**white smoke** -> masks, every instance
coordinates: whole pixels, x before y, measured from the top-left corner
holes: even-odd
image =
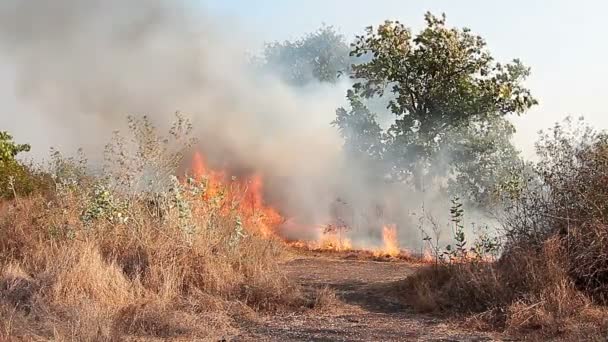
[[[54,1],[4,0],[0,3],[0,89],[6,94],[15,93],[2,102],[0,127],[10,130],[20,140],[31,143],[40,157],[51,145],[67,151],[81,147],[94,158],[108,140],[113,130],[124,128],[126,114],[146,114],[160,124],[168,124],[173,113],[178,110],[192,116],[196,133],[208,157],[214,160],[229,159],[244,167],[251,167],[262,171],[275,199],[287,213],[307,223],[324,221],[331,216],[331,207],[338,196],[345,196],[351,211],[361,213],[369,211],[377,201],[390,199],[391,212],[386,214],[398,224],[404,238],[418,237],[408,210],[420,207],[424,194],[400,192],[394,188],[374,188],[361,179],[364,172],[344,163],[340,152],[342,141],[332,125],[336,108],[344,104],[348,80],[335,85],[320,84],[294,89],[282,83],[277,77],[252,75],[245,56],[250,49],[248,36],[236,32],[233,24],[194,9],[188,1],[150,0],[58,0]],[[364,245],[372,231],[381,232],[380,222],[360,223],[361,231],[355,233]]]

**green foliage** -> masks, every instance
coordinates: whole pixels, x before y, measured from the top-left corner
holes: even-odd
[[[488,226],[482,226],[482,228],[478,229],[474,232],[476,237],[471,248],[471,250],[474,256],[479,259],[484,259],[490,257],[493,259],[497,259],[502,246],[499,237],[490,235],[488,231]]]
[[[88,161],[84,155],[82,149],[78,149],[76,156],[66,157],[59,151],[54,148],[51,148],[50,153],[50,173],[56,186],[65,191],[79,189],[86,185],[90,182],[90,176],[88,173]]]
[[[43,192],[43,193],[52,188],[52,182],[48,174],[37,169],[30,165],[26,165],[15,161],[0,163],[0,199],[12,199],[18,196],[25,196],[38,191]]]
[[[127,211],[128,207],[127,203],[121,200],[107,188],[104,186],[99,184],[93,187],[84,209],[81,219],[85,224],[90,224],[97,220],[105,220],[111,223],[126,223],[128,219]]]
[[[450,245],[446,245],[446,251],[444,252],[449,258],[451,260],[458,258],[466,258],[467,256],[466,243],[467,245],[464,229],[463,219],[464,215],[464,210],[461,203],[459,198],[455,198],[451,200],[452,204],[450,210],[450,217],[452,222],[454,226],[453,231],[454,240],[455,240],[454,246]]]
[[[302,86],[314,81],[327,82],[331,83],[336,82],[341,73],[348,73],[350,65],[349,48],[343,37],[330,26],[324,26],[296,41],[275,42],[267,44],[263,52],[263,68],[278,73],[286,82],[298,86]]]
[[[10,163],[13,162],[15,157],[18,153],[30,151],[30,145],[26,144],[17,144],[13,141],[13,137],[8,132],[4,131],[0,131],[0,164]]]
[[[448,161],[450,165],[443,166],[454,175],[449,179],[448,187],[451,196],[461,196],[466,203],[478,206],[486,206],[499,203],[498,191],[504,190],[504,186],[517,181],[514,177],[513,170],[519,169],[523,163],[518,152],[510,141],[515,130],[509,121],[501,117],[494,117],[487,121],[474,123],[451,130],[445,138],[445,142],[442,146],[440,155],[449,155]],[[441,169],[441,165],[434,168]]]
[[[190,235],[195,232],[196,228],[192,220],[192,210],[188,201],[184,194],[185,192],[189,192],[193,194],[197,194],[201,192],[202,186],[201,184],[190,178],[183,186],[175,176],[171,176],[172,186],[169,191],[171,195],[171,199],[169,209],[177,208],[178,216],[178,226],[183,232]]]
[[[0,199],[11,199],[20,196],[28,195],[35,191],[39,190],[44,191],[50,187],[48,175],[32,166],[16,160],[15,157],[22,152],[26,152],[30,150],[30,145],[26,144],[17,144],[13,141],[13,137],[7,132],[0,132]]]
[[[520,163],[518,153],[510,142],[515,129],[504,117],[509,114],[522,114],[537,102],[523,85],[530,72],[518,59],[506,64],[496,63],[487,48],[485,41],[466,28],[461,29],[446,27],[445,15],[437,18],[428,12],[425,17],[426,27],[415,36],[402,23],[388,21],[376,28],[368,27],[364,35],[357,37],[350,55],[368,60],[352,66],[352,77],[356,82],[349,97],[352,109],[350,113],[343,109],[338,110],[336,124],[345,135],[347,148],[365,154],[370,154],[384,162],[383,170],[395,181],[410,181],[418,187],[437,178],[449,178],[451,194],[462,196],[464,200],[487,204],[498,183],[507,177],[507,170]],[[365,107],[365,103],[359,99],[387,98],[387,107],[396,118],[386,131],[380,130],[373,115]]]
[[[490,234],[488,226],[475,227],[475,225],[471,224],[475,239],[472,240],[471,247],[468,247],[467,235],[465,231],[464,215],[465,211],[464,206],[459,198],[456,197],[451,200],[450,213],[450,224],[452,228],[452,244],[448,244],[443,247],[440,244],[440,236],[441,230],[439,226],[432,217],[427,217],[430,221],[433,237],[426,231],[422,222],[419,228],[422,234],[422,239],[434,256],[436,265],[446,263],[454,263],[466,261],[482,261],[495,260],[499,255],[502,245],[500,240],[497,236]]]
[[[346,95],[351,107],[350,112],[340,107],[336,112],[336,118],[331,124],[337,126],[341,135],[344,138],[346,151],[351,155],[363,155],[372,157],[372,159],[380,159],[383,153],[384,146],[383,141],[383,132],[376,120],[376,115],[370,112],[361,99],[350,89]]]
[[[365,35],[357,38],[352,54],[358,56],[370,54],[374,57],[368,62],[353,66],[353,78],[361,80],[353,88],[366,97],[382,95],[388,86],[396,99],[390,101],[389,107],[399,118],[392,129],[393,135],[410,138],[412,129],[426,142],[444,132],[445,128],[468,122],[473,118],[483,120],[490,115],[503,115],[511,113],[523,113],[537,102],[521,84],[529,74],[529,70],[517,60],[505,65],[493,62],[493,58],[485,48],[486,44],[482,38],[471,34],[469,29],[446,28],[445,17],[439,18],[427,13],[425,17],[427,27],[414,38],[410,30],[398,22],[387,21],[375,31],[370,26]]]

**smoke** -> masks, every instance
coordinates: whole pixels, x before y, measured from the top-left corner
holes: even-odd
[[[176,110],[190,115],[205,153],[212,163],[236,163],[239,167],[260,170],[265,176],[269,200],[277,203],[287,216],[296,218],[301,224],[322,223],[340,210],[350,213],[350,223],[357,228],[353,242],[367,243],[382,230],[380,220],[365,221],[377,203],[385,202],[388,213],[379,213],[377,217],[389,217],[399,225],[403,239],[418,239],[409,209],[418,208],[426,195],[368,183],[364,179],[365,171],[347,163],[340,152],[342,141],[330,123],[334,119],[335,109],[344,103],[348,80],[334,85],[317,84],[295,89],[284,84],[277,77],[252,73],[245,57],[251,49],[247,35],[239,32],[233,24],[211,16],[187,1],[151,0],[67,0],[45,1],[2,0],[0,6],[0,89],[15,91],[3,104],[0,126],[11,131],[18,139],[32,144],[39,158],[50,145],[66,150],[82,147],[90,157],[96,158],[113,130],[124,129],[126,114],[145,114],[161,125],[167,125]],[[345,200],[336,202],[341,195]]]

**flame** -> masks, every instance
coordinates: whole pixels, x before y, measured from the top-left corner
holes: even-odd
[[[204,199],[208,200],[218,196],[224,182],[225,176],[225,172],[220,172],[213,170],[208,169],[206,165],[203,157],[200,152],[195,152],[193,156],[192,165],[191,167],[194,178],[199,181],[204,180],[205,182],[205,188]]]
[[[232,210],[236,210],[238,215],[242,220],[246,228],[260,233],[267,238],[275,235],[277,228],[284,220],[277,210],[267,205],[263,199],[263,190],[264,188],[263,179],[260,174],[255,174],[238,182],[235,178],[228,180],[224,171],[216,171],[208,168],[201,153],[195,151],[192,161],[191,170],[194,177],[197,181],[201,181],[204,185],[204,192],[202,196],[203,200],[216,202],[223,213],[227,213]]]
[[[383,226],[383,240],[384,246],[383,250],[384,254],[394,257],[398,256],[400,253],[397,234],[397,227],[393,224]]]
[[[409,251],[400,249],[398,238],[398,231],[396,224],[387,224],[382,227],[383,244],[380,248],[374,249],[360,248],[361,246],[354,246],[348,235],[349,227],[338,224],[299,225],[294,218],[284,218],[277,209],[265,202],[264,197],[264,179],[260,173],[253,173],[241,179],[227,176],[226,171],[217,171],[208,167],[203,156],[200,152],[195,152],[192,157],[191,172],[195,180],[201,182],[203,189],[201,197],[205,204],[219,209],[221,215],[237,214],[244,228],[253,233],[260,234],[266,238],[279,237],[292,247],[321,251],[351,252],[356,247],[360,252],[379,257],[387,257],[396,258],[411,256]],[[295,241],[287,240],[290,233],[299,231],[319,232],[318,238],[308,241]],[[427,249],[422,257],[423,261],[429,262],[434,260],[432,253]],[[286,236],[282,238],[279,233]]]
[[[202,156],[198,151],[194,153],[191,168],[192,168],[193,176],[196,178],[200,178],[206,175],[207,173],[207,169]]]
[[[250,225],[257,226],[264,237],[268,237],[275,235],[276,229],[284,220],[277,210],[270,206],[265,205],[263,198],[263,182],[262,178],[258,173],[247,180],[247,187],[245,190],[245,198],[240,203],[240,211],[245,214],[245,222]]]
[[[324,250],[343,251],[348,251],[352,250],[352,245],[351,240],[347,238],[342,236],[338,233],[324,233],[321,237],[319,244],[319,248]]]
[[[425,248],[423,253],[422,260],[423,262],[428,263],[434,262],[436,260],[435,257],[431,251],[427,248]]]

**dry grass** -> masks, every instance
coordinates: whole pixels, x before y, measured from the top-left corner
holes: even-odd
[[[420,311],[463,315],[467,326],[485,330],[499,330],[533,339],[576,339],[578,335],[590,340],[603,340],[608,330],[608,309],[595,304],[586,294],[578,289],[568,272],[568,258],[561,239],[553,238],[548,240],[539,251],[529,247],[512,248],[501,260],[494,263],[475,262],[433,265],[423,269],[403,283],[402,291],[407,302]]]
[[[233,335],[238,327],[237,320],[254,320],[257,313],[317,309],[332,302],[327,291],[309,294],[288,280],[277,268],[284,254],[284,244],[266,236],[274,221],[263,208],[253,207],[243,210],[247,188],[240,183],[227,181],[214,184],[213,177],[204,173],[178,182],[173,173],[183,174],[185,156],[193,146],[190,122],[178,112],[168,135],[162,138],[147,117],[129,117],[129,138],[116,134],[104,150],[103,174],[94,175],[84,156],[65,158],[57,151],[52,152],[50,164],[38,175],[33,168],[20,168],[45,181],[32,184],[31,191],[13,191],[14,200],[0,200],[0,340],[118,341],[129,340],[216,340]]]
[[[221,213],[208,202],[191,197],[192,221],[197,230],[187,233],[180,224],[179,213],[169,209],[163,218],[154,217],[143,204],[135,202],[128,208],[130,220],[125,223],[112,223],[100,219],[87,226],[81,220],[84,199],[75,192],[49,198],[39,196],[20,198],[18,202],[4,202],[0,207],[0,339],[67,340],[93,341],[165,339],[216,339],[235,333],[233,319],[262,310],[279,311],[326,305],[330,294],[322,293],[316,298],[308,298],[276,270],[282,253],[281,245],[251,232],[234,244],[229,243],[234,233],[236,217],[229,213]]]
[[[496,263],[482,263],[446,264],[426,269],[410,279],[404,285],[409,301],[420,310],[458,313],[466,315],[469,326],[474,323],[479,327],[498,329],[541,339],[605,340],[608,334],[608,221],[608,135],[604,132],[596,132],[588,126],[573,126],[569,119],[562,125],[558,124],[537,142],[538,163],[523,168],[514,187],[507,187],[504,204],[505,252]]]

